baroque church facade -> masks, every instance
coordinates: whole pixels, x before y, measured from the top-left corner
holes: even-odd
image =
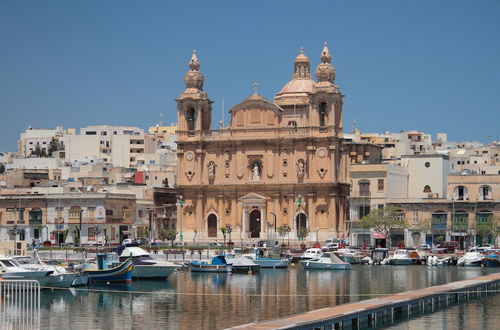
[[[232,229],[232,241],[265,239],[278,237],[276,231],[279,226],[288,225],[290,239],[299,237],[311,240],[322,240],[328,237],[347,237],[346,219],[347,197],[350,188],[346,181],[346,154],[343,148],[342,117],[343,95],[334,83],[335,69],[331,63],[331,55],[326,43],[320,56],[321,62],[315,69],[317,81],[312,80],[309,60],[302,52],[295,58],[293,77],[276,95],[271,102],[256,92],[229,110],[231,117],[230,125],[216,130],[211,129],[212,102],[203,90],[204,77],[199,70],[200,64],[194,51],[189,64],[189,70],[184,78],[186,88],[177,100],[178,122],[177,142],[178,164],[178,193],[185,201],[183,205],[178,207],[178,228],[182,227],[184,240],[198,239],[203,240],[219,239],[223,237],[220,228],[229,225]]]

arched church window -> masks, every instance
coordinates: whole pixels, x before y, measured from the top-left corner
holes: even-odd
[[[326,119],[327,105],[325,102],[321,102],[319,105],[318,109],[319,113],[319,125],[321,126],[325,126]]]
[[[195,111],[193,108],[189,108],[187,112],[187,122],[188,130],[195,130]]]

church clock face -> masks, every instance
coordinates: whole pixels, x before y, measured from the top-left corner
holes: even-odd
[[[186,153],[186,157],[185,155],[186,160],[191,161],[193,160],[194,156],[192,152],[190,152]]]

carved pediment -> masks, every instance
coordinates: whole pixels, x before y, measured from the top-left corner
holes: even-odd
[[[264,202],[265,200],[269,200],[269,197],[264,196],[256,193],[249,193],[239,198],[239,201],[242,202],[248,202],[253,201],[260,202]]]

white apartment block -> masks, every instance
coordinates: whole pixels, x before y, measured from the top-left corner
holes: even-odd
[[[75,134],[75,129],[68,129],[66,130],[62,127],[57,127],[54,129],[39,129],[30,127],[21,134],[18,143],[18,154],[23,157],[27,157],[31,155],[32,152],[36,150],[37,146],[42,151],[48,152],[49,147],[50,143],[53,138],[59,139],[64,136],[70,134]]]

